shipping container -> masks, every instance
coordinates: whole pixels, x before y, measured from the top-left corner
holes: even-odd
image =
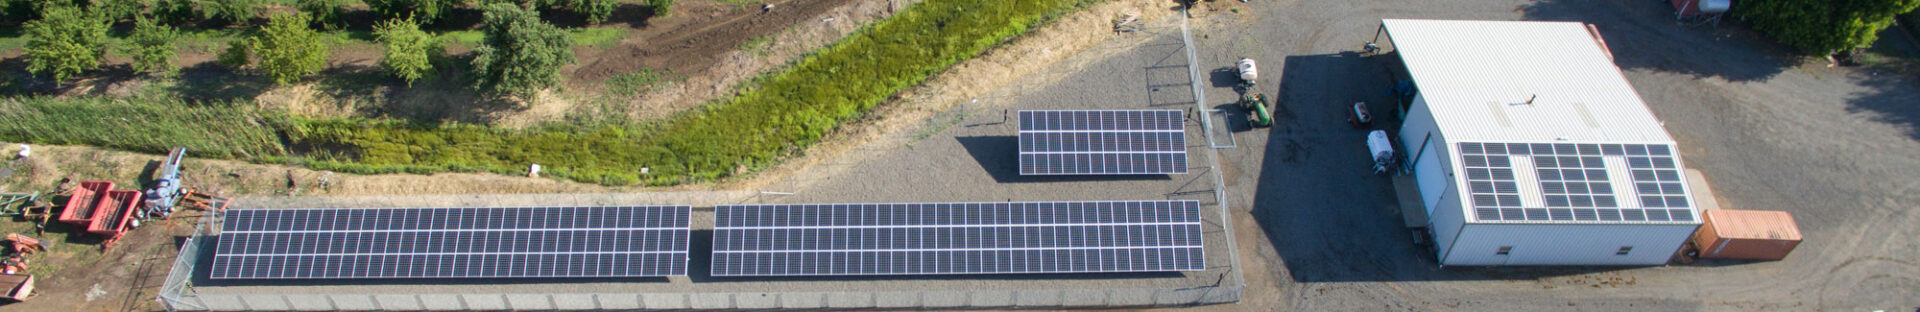
[[[1801,242],[1802,237],[1794,221],[1789,213],[1777,211],[1715,209],[1704,212],[1705,222],[1694,235],[1693,242],[1699,250],[1699,258],[1724,259],[1777,260],[1782,259]]]

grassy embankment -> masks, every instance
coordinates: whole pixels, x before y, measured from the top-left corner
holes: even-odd
[[[816,143],[830,130],[855,119],[901,90],[924,81],[933,74],[1037,27],[1050,19],[1099,0],[958,1],[925,1],[797,62],[786,71],[760,79],[758,87],[657,123],[601,122],[590,124],[558,124],[522,129],[506,129],[464,124],[430,124],[398,120],[269,118],[247,110],[238,110],[247,120],[207,120],[190,109],[154,119],[186,123],[177,127],[245,133],[228,139],[196,138],[192,132],[209,130],[183,130],[150,140],[128,140],[125,135],[88,135],[54,131],[68,126],[48,126],[46,130],[22,131],[0,125],[0,139],[53,143],[98,145],[140,151],[157,151],[173,145],[208,144],[206,156],[235,156],[256,161],[301,164],[317,169],[356,173],[472,171],[519,174],[531,163],[543,164],[546,175],[593,183],[667,185],[713,180],[763,169]],[[72,109],[63,113],[81,116],[119,116],[115,109]],[[27,100],[8,105],[45,106],[57,101]],[[184,103],[162,103],[160,110],[194,107]],[[257,144],[261,131],[279,139]],[[19,118],[0,111],[0,123]],[[652,169],[648,175],[639,174],[642,167]],[[108,117],[67,117],[88,120]]]

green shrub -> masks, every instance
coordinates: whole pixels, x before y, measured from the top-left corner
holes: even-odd
[[[298,0],[296,4],[298,11],[312,17],[312,23],[317,27],[329,30],[338,30],[345,26],[345,12],[343,0]]]
[[[179,38],[179,33],[175,28],[161,24],[146,18],[139,18],[133,31],[129,36],[123,51],[132,58],[132,67],[138,72],[162,74],[171,73],[175,68],[171,62],[176,55],[176,47],[175,40]]]
[[[447,13],[453,10],[466,5],[468,1],[462,0],[363,0],[369,6],[369,10],[386,18],[413,18],[420,23],[429,24],[436,22]]]
[[[380,64],[385,70],[397,77],[405,80],[408,86],[432,69],[432,57],[441,53],[441,46],[435,38],[420,29],[418,24],[413,19],[393,19],[377,25],[375,32],[378,39],[385,48]]]
[[[523,9],[511,4],[497,3],[486,5],[483,22],[485,37],[483,45],[474,49],[473,71],[477,77],[475,87],[480,90],[494,93],[527,96],[540,90],[556,86],[560,83],[560,68],[575,61],[571,49],[572,43],[567,33],[540,20],[537,12]]]
[[[251,50],[250,41],[245,39],[236,39],[228,42],[228,46],[216,55],[216,63],[235,69],[241,69],[251,64]]]
[[[654,17],[666,17],[670,16],[671,10],[674,0],[646,0],[647,5],[651,11]]]
[[[96,69],[100,66],[106,50],[108,22],[95,15],[86,13],[74,7],[57,7],[45,11],[41,19],[27,22],[24,26],[27,41],[24,47],[28,69],[31,73],[51,75],[56,82],[64,81],[85,71]]]
[[[93,0],[94,10],[98,11],[100,15],[110,21],[115,21],[123,19],[137,19],[147,7],[152,6],[152,0]]]
[[[563,0],[564,6],[575,12],[587,17],[587,21],[592,24],[596,24],[603,23],[613,12],[617,3],[615,0]]]
[[[208,2],[201,8],[205,19],[223,21],[232,24],[244,25],[250,20],[258,15],[258,7],[261,0],[213,0]]]
[[[276,14],[254,37],[250,38],[250,49],[259,59],[258,68],[280,85],[287,85],[297,81],[306,75],[317,73],[324,65],[329,51],[317,32],[307,26],[310,20],[305,14]]]
[[[153,8],[152,13],[158,20],[164,23],[177,25],[188,23],[192,21],[199,16],[194,0],[157,0]]]
[[[1871,45],[1877,38],[1877,33],[1893,23],[1893,17],[1911,11],[1920,5],[1920,0],[1860,0],[1838,1],[1814,0],[1747,0],[1734,7],[1735,14],[1751,24],[1753,28],[1782,43],[1808,54],[1825,55],[1847,49],[1864,48]]]

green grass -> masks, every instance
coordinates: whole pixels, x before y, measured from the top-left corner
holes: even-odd
[[[285,151],[273,129],[268,126],[265,118],[246,105],[222,103],[187,103],[176,100],[153,100],[92,98],[58,99],[42,97],[0,99],[0,140],[48,144],[81,144],[152,153],[164,153],[172,147],[186,147],[194,156],[224,158],[256,158],[283,155]]]
[[[622,96],[632,96],[644,93],[656,87],[669,85],[675,82],[669,73],[643,68],[637,72],[619,75],[608,79],[604,83],[606,88],[611,91]]]
[[[569,33],[575,46],[589,46],[604,50],[612,47],[619,43],[621,39],[627,36],[630,28],[624,27],[614,26],[612,27],[597,27],[568,29]]]
[[[750,38],[748,41],[742,43],[735,47],[736,50],[748,52],[758,56],[765,56],[770,52],[772,35],[767,35]]]

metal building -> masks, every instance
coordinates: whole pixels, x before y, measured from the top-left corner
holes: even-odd
[[[1625,78],[1596,30],[1582,23],[1554,22],[1384,20],[1381,28],[1419,93],[1405,109],[1406,118],[1398,136],[1421,193],[1440,265],[1664,265],[1702,222],[1689,191],[1674,141]]]

